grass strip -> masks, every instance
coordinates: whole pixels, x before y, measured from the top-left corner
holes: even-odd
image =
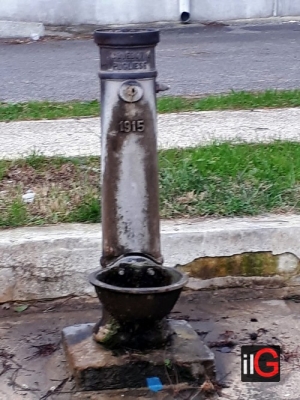
[[[271,144],[243,144],[235,145],[227,143],[196,148],[159,151],[161,218],[209,216],[233,216],[256,215],[268,212],[279,213],[300,211],[300,144],[289,142],[275,142]],[[100,161],[98,157],[78,158],[48,158],[38,154],[33,154],[25,159],[14,161],[0,161],[0,228],[49,224],[67,222],[82,222],[89,223],[100,222],[100,187],[99,183]],[[36,195],[32,204],[23,203],[22,195],[31,189]]]
[[[242,91],[238,92],[233,91],[228,94],[214,95],[198,98],[172,97],[159,97],[157,103],[157,109],[159,113],[167,113],[189,111],[232,110],[240,109],[273,108],[300,107],[300,90],[281,91],[271,90],[266,91],[255,93]],[[98,100],[84,102],[80,101],[60,102],[38,102],[18,103],[14,104],[10,103],[0,103],[0,121],[32,120],[70,118],[89,117],[99,116],[100,106]]]

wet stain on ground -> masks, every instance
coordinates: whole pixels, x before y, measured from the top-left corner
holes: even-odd
[[[288,399],[293,399],[290,385],[299,385],[300,377],[299,363],[300,357],[298,346],[300,335],[299,302],[280,300],[280,291],[263,289],[259,290],[243,289],[228,290],[224,289],[219,291],[191,292],[184,292],[171,314],[172,319],[187,319],[199,336],[215,352],[217,372],[217,381],[219,385],[228,386],[222,388],[223,394],[234,400],[239,398],[248,399],[252,398],[277,399],[285,398],[285,394],[291,393]],[[81,299],[69,298],[58,301],[30,303],[27,309],[21,313],[13,312],[14,305],[10,304],[10,309],[0,308],[0,333],[1,337],[0,356],[0,399],[7,400],[31,399],[35,400],[48,399],[55,400],[88,399],[155,398],[148,390],[145,395],[138,391],[130,395],[125,391],[118,394],[76,393],[73,380],[70,376],[62,347],[60,343],[62,328],[76,324],[95,322],[100,318],[101,310],[97,298]],[[272,386],[250,385],[240,383],[240,346],[252,344],[279,344],[282,348],[282,382]],[[160,393],[158,399],[177,399],[173,389],[169,388],[164,393]],[[204,398],[204,391],[197,393],[194,388],[192,393],[200,398]],[[172,382],[173,388],[176,382]]]

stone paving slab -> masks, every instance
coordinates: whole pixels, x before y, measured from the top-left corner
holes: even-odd
[[[237,142],[267,142],[278,140],[300,141],[300,108],[293,108],[289,109],[269,109],[263,110],[194,112],[163,114],[158,115],[158,147],[162,149],[191,147],[216,142],[232,141]],[[0,137],[1,143],[0,158],[15,158],[20,156],[27,155],[35,150],[49,156],[55,155],[74,156],[100,155],[100,118],[87,118],[83,119],[72,119],[33,121],[0,122]]]

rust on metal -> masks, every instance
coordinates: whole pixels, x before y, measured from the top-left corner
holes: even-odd
[[[148,230],[151,242],[144,244],[148,246],[139,249],[141,253],[148,254],[161,262],[159,218],[159,199],[158,176],[158,165],[156,147],[156,139],[152,133],[154,129],[153,119],[151,111],[147,105],[142,102],[138,104],[131,104],[120,102],[113,113],[109,130],[110,133],[107,138],[107,162],[103,176],[102,189],[102,215],[103,237],[103,259],[111,260],[120,256],[138,250],[130,248],[124,248],[119,242],[118,226],[122,216],[119,211],[116,196],[117,188],[121,173],[121,167],[120,153],[127,138],[126,134],[116,134],[113,132],[118,132],[119,116],[134,113],[136,120],[143,119],[145,122],[145,132],[139,134],[138,141],[140,145],[145,149],[144,171],[146,179],[146,190],[149,194],[147,199],[145,199],[145,212],[147,216]],[[128,232],[130,227],[126,226],[128,234],[134,235],[136,232]]]
[[[90,283],[94,285],[98,297],[103,306],[102,318],[93,330],[93,336],[96,342],[111,348],[138,346],[142,348],[165,345],[172,335],[166,317],[171,311],[188,279],[180,271],[162,266],[163,260],[161,252],[159,204],[159,183],[157,141],[156,92],[168,90],[167,86],[156,82],[155,47],[159,41],[159,32],[155,30],[115,30],[111,31],[96,31],[95,40],[100,49],[101,109],[101,120],[102,236],[102,251],[101,264],[104,268],[90,275]]]
[[[159,40],[159,32],[155,30],[121,30],[95,31],[95,40],[100,49],[101,105],[102,121],[102,219],[103,241],[101,264],[107,266],[120,256],[134,252],[139,252],[153,257],[157,262],[162,263],[160,243],[159,197],[157,146],[156,109],[156,93],[161,86],[155,82],[157,73],[155,65],[155,47]],[[132,172],[125,173],[124,168]]]

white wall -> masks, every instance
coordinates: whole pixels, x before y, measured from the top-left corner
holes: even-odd
[[[280,0],[278,3],[278,10],[277,8],[278,15],[283,16],[300,16],[300,1],[298,0]]]
[[[97,10],[96,14],[99,22],[105,24],[115,24],[138,23],[161,21],[169,20],[170,21],[178,19],[179,9],[178,0],[99,0],[97,2]]]
[[[29,21],[42,22],[46,24],[96,24],[100,25],[115,24],[140,23],[159,21],[179,21],[179,0],[0,0],[0,20]],[[275,15],[281,16],[300,15],[300,0],[191,0],[191,20],[196,21],[209,21],[251,18],[263,18]]]
[[[224,20],[251,18],[265,18],[273,15],[274,4],[274,0],[191,0],[191,18],[194,20],[211,20],[209,21]]]
[[[169,20],[167,21],[177,20],[179,12],[178,0],[152,0],[148,1],[144,0],[0,0],[0,20],[17,20],[42,22],[46,24],[119,24],[151,22]]]

